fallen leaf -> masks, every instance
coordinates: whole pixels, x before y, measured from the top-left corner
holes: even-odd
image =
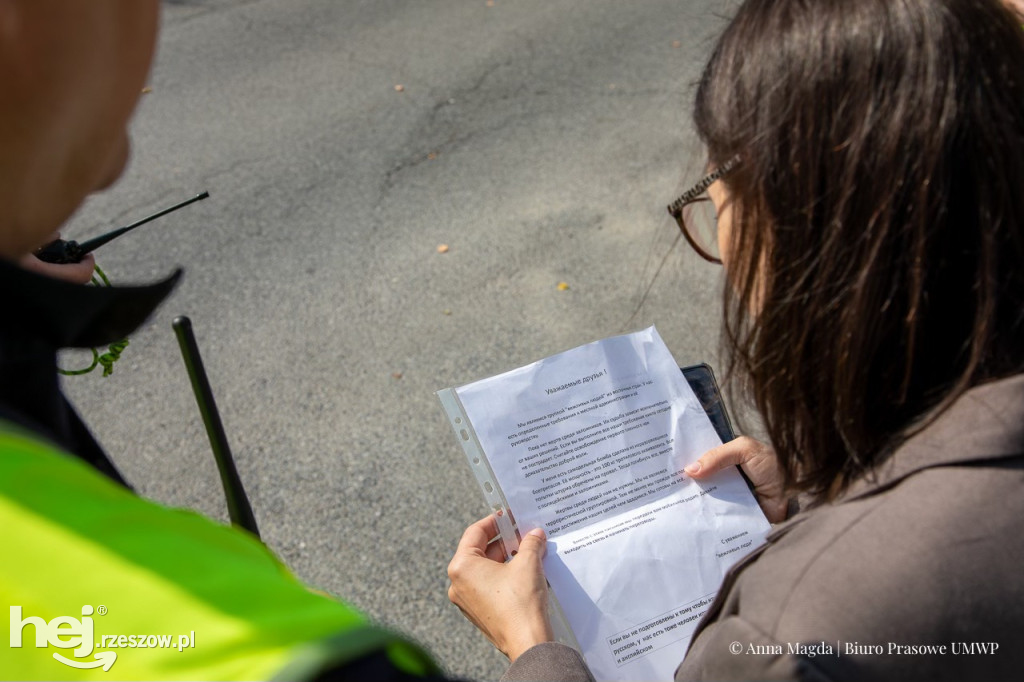
[[[487,0],[486,5],[488,7],[494,7],[495,5],[495,1],[493,0]]]
[[[563,291],[569,290],[570,287],[569,284],[563,281],[564,282],[559,282],[557,286],[558,290]]]
[[[396,84],[393,89],[397,92],[403,92],[405,88],[404,89],[404,85],[400,84]]]
[[[681,46],[681,41],[680,41],[677,40],[672,42],[672,47],[675,48],[680,48]]]
[[[152,92],[152,87],[147,86],[142,88],[141,92],[143,93],[141,94],[147,94]]]
[[[441,244],[437,246],[437,252],[441,254],[447,253],[449,250],[449,246],[446,244]]]
[[[403,376],[404,375],[400,372],[395,372],[391,374],[394,380],[400,380]]]
[[[446,309],[442,311],[444,315],[448,316],[452,315],[452,311],[450,309]]]
[[[436,152],[432,152],[427,155],[427,159],[430,160],[434,160],[438,157]]]

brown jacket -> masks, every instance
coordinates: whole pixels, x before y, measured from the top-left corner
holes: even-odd
[[[696,632],[690,648],[675,677],[683,680],[1020,680],[1024,674],[1024,468],[1024,374],[972,389],[929,427],[910,440],[872,476],[858,481],[834,503],[803,512],[772,530],[765,544],[732,568]],[[531,648],[512,665],[503,680],[585,680],[590,676],[577,653],[556,643]]]

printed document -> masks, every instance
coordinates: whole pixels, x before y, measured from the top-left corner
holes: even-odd
[[[465,441],[475,440],[521,533],[540,526],[548,535],[548,551],[544,566],[548,581],[591,671],[598,680],[670,680],[682,658],[699,619],[709,607],[727,568],[762,542],[769,525],[741,476],[732,468],[700,483],[686,476],[682,467],[721,442],[700,404],[655,328],[603,340],[450,391],[459,407],[473,433],[455,416],[452,422]],[[487,493],[492,479],[479,478]]]

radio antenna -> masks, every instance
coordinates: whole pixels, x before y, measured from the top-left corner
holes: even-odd
[[[193,203],[210,197],[207,190],[200,194],[187,200],[153,214],[134,223],[114,230],[81,243],[71,240],[66,241],[59,239],[48,244],[35,252],[36,257],[45,262],[62,264],[79,262],[85,255],[124,234],[138,227]]]

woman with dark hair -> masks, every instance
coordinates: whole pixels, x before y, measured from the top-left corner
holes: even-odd
[[[707,150],[710,175],[669,208],[701,255],[726,267],[723,339],[733,370],[763,416],[770,447],[744,437],[709,452],[686,470],[697,479],[737,463],[749,474],[769,519],[778,523],[765,544],[731,569],[677,672],[676,679],[1020,679],[1024,652],[1014,641],[1024,629],[1024,300],[1024,38],[1019,19],[997,0],[747,0],[718,41],[698,87],[693,120]],[[449,568],[451,598],[513,662],[505,679],[589,679],[587,669],[575,651],[553,642],[544,607],[543,533],[527,535],[517,557],[505,565],[485,554],[491,520],[470,526]],[[700,230],[690,210],[707,192],[717,211],[717,235]],[[833,655],[811,656],[798,646],[827,644]]]

